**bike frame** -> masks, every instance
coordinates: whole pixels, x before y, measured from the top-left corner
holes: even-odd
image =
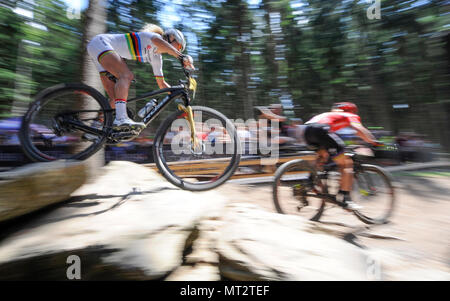
[[[171,93],[166,96],[159,102],[157,106],[153,107],[151,111],[144,116],[143,121],[146,126],[157,117],[162,110],[171,102],[177,98],[182,98],[184,102],[185,107],[189,106],[190,100],[188,93],[186,91],[184,86],[174,86],[176,87],[167,88],[146,93],[140,96],[128,100],[128,103],[140,100],[147,98],[165,93]]]
[[[169,93],[169,95],[165,96],[153,109],[144,116],[143,121],[146,126],[156,118],[159,114],[169,103],[178,98],[182,98],[184,105],[180,108],[184,110],[189,107],[190,102],[190,98],[185,86],[181,85],[162,89],[146,93],[140,96],[128,100],[128,102],[132,102],[140,100],[165,93]],[[94,135],[101,136],[105,134],[105,130],[100,130],[86,125],[76,120],[65,120],[66,123],[73,127],[77,129]],[[80,110],[78,111],[72,111],[63,113],[57,116],[70,115],[74,113],[85,112],[98,112],[98,110]],[[191,117],[188,113],[189,121],[190,122]],[[108,110],[103,111],[113,111],[113,109]],[[186,111],[189,113],[189,110]],[[195,127],[193,130],[195,131]]]
[[[306,193],[302,196],[306,197],[310,197],[317,198],[321,199],[326,202],[331,203],[338,205],[342,207],[344,204],[343,202],[336,200],[336,196],[332,194],[315,191],[315,194],[312,194]],[[346,156],[347,155],[351,157],[354,164],[352,169],[356,172],[358,172],[361,168],[361,159],[355,153],[351,152],[346,152]],[[335,166],[329,170],[322,171],[318,176],[320,180],[324,179],[328,179],[328,173],[335,170],[336,166]]]

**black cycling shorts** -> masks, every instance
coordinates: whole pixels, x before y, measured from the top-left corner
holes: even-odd
[[[308,124],[304,134],[306,143],[310,145],[318,148],[327,150],[331,156],[335,156],[340,154],[344,152],[345,144],[341,138],[337,135],[333,133],[329,132],[330,127],[326,124],[313,123],[315,124]]]

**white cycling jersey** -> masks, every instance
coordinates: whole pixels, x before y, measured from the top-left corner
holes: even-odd
[[[107,71],[100,63],[102,57],[112,51],[116,52],[121,57],[125,59],[138,61],[151,64],[155,77],[159,78],[163,78],[162,63],[162,58],[161,54],[156,53],[157,48],[152,41],[152,38],[160,37],[158,34],[150,32],[132,32],[134,33],[120,34],[101,34],[96,36],[88,43],[87,48],[88,52],[95,64],[97,69],[101,73]]]

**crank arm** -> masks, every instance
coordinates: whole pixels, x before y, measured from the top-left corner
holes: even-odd
[[[334,204],[342,208],[345,208],[345,203],[337,200],[335,199],[337,198],[333,195],[327,194],[306,194],[303,196],[307,197],[310,197],[322,199],[323,201]]]
[[[322,199],[326,201],[327,202],[335,204],[341,206],[343,206],[343,202],[337,201],[334,195],[328,194],[307,194],[309,193],[305,194],[305,197],[309,197]]]

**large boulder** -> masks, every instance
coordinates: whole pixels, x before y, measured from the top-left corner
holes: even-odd
[[[68,266],[66,260],[71,255],[79,256],[81,263],[81,279],[86,280],[122,279],[141,280],[162,279],[182,265],[185,251],[192,243],[198,234],[197,226],[201,220],[218,215],[225,205],[226,200],[213,191],[195,193],[178,189],[168,183],[155,171],[135,163],[114,161],[103,168],[100,177],[91,183],[83,186],[72,194],[72,198],[62,206],[34,220],[0,242],[0,279],[42,279],[65,280]]]
[[[219,255],[219,268],[222,276],[227,279],[244,281],[249,280],[259,280],[270,281],[281,280],[285,281],[320,280],[372,280],[368,267],[370,260],[369,256],[361,249],[336,236],[327,229],[318,224],[299,217],[283,215],[266,211],[252,204],[234,204],[229,207],[223,218],[219,231],[216,248]]]
[[[198,234],[195,239],[182,265],[166,278],[167,281],[214,281],[221,280],[221,277],[219,269],[219,258],[215,248],[218,238],[219,232],[218,230],[222,223],[220,220],[220,215],[224,210],[223,209],[217,216],[211,215],[199,223],[197,227]]]
[[[0,221],[8,220],[34,211],[55,203],[63,201],[69,198],[71,194],[85,182],[87,178],[87,165],[83,162],[56,161],[45,163],[36,163],[27,165],[8,172],[4,172],[0,174]]]

